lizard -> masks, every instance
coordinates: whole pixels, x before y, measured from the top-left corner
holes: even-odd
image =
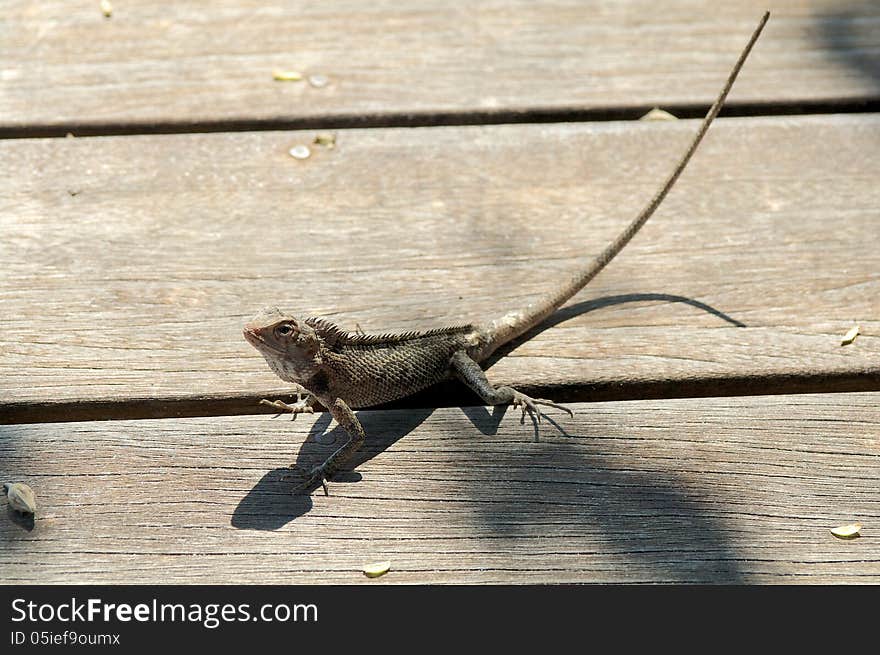
[[[292,414],[311,413],[322,404],[349,436],[346,442],[307,474],[299,488],[309,488],[320,483],[327,495],[327,480],[340,470],[365,441],[365,432],[353,410],[395,401],[448,378],[457,378],[475,392],[488,405],[511,405],[522,409],[521,424],[528,414],[537,425],[545,415],[540,406],[557,408],[573,415],[570,409],[548,400],[532,398],[508,386],[492,386],[480,365],[500,347],[537,326],[587,285],[628,243],[654,213],[682,173],[722,107],[744,63],[770,16],[766,11],[685,152],[661,188],[622,232],[593,260],[550,293],[520,309],[483,324],[470,324],[413,332],[369,335],[359,331],[350,332],[325,319],[314,317],[298,318],[272,306],[262,310],[243,327],[244,338],[261,353],[274,373],[304,390],[293,404],[263,399],[261,403]]]

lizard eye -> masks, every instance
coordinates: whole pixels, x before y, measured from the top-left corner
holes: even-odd
[[[282,324],[276,328],[276,333],[282,336],[287,336],[291,334],[292,330],[291,326],[286,324]]]

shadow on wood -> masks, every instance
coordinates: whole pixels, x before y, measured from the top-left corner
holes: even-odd
[[[819,46],[830,51],[830,58],[838,60],[862,75],[863,79],[872,83],[880,91],[880,57],[874,47],[861,50],[859,44],[876,44],[876,34],[872,34],[876,22],[868,18],[877,6],[874,0],[855,2],[843,7],[837,7],[832,11],[817,16],[817,27]]]
[[[558,422],[550,415],[539,425],[526,423],[521,429],[534,431],[535,439],[519,458],[508,454],[494,458],[477,439],[465,447],[469,455],[450,465],[464,496],[472,499],[473,513],[486,529],[474,531],[504,539],[516,539],[544,529],[549,533],[583,532],[584,526],[592,526],[605,541],[602,557],[636,558],[658,569],[658,579],[685,581],[710,578],[718,583],[738,583],[743,581],[737,565],[738,556],[727,539],[725,526],[705,507],[702,497],[688,491],[688,481],[666,471],[643,471],[616,468],[606,460],[615,443],[589,435],[567,434],[565,415]],[[323,494],[319,487],[305,494],[281,479],[291,469],[276,469],[267,473],[237,505],[230,524],[237,529],[278,530],[313,509],[312,493]],[[362,480],[356,468],[381,453],[415,429],[431,415],[433,410],[395,412],[396,423],[390,424],[388,412],[358,412],[368,440],[347,471],[341,473],[328,484],[331,496],[342,493],[344,485]],[[329,414],[318,418],[297,456],[296,467],[307,471],[338,447],[346,437],[339,425],[329,430]],[[470,407],[462,410],[470,423],[484,436],[495,436],[508,407]],[[484,484],[493,485],[506,484],[511,492],[487,498]],[[461,436],[452,428],[450,437],[460,444],[474,432]],[[335,435],[333,443],[317,443],[318,438]],[[439,472],[426,470],[426,476],[435,477]],[[596,431],[603,431],[602,421],[597,421]],[[675,553],[688,553],[679,558],[670,556]],[[584,453],[584,446],[595,452]],[[559,468],[559,461],[569,464]]]
[[[547,533],[583,532],[585,526],[591,526],[605,544],[587,557],[641,561],[645,567],[655,571],[656,579],[686,583],[696,580],[711,580],[719,584],[737,584],[746,582],[737,565],[743,556],[737,554],[726,526],[715,516],[703,497],[690,491],[691,485],[684,479],[664,471],[637,471],[609,467],[605,452],[596,451],[594,456],[584,456],[583,445],[594,448],[608,442],[572,434],[578,445],[564,443],[557,439],[546,440],[532,449],[533,456],[508,469],[508,479],[516,491],[499,502],[474,504],[486,528],[501,537],[513,538],[542,526]],[[563,469],[542,466],[540,459],[568,462],[570,466]],[[481,493],[479,480],[471,482],[471,493],[477,498]],[[477,453],[476,457],[485,461],[487,456]]]
[[[486,361],[485,368],[487,368],[508,354],[519,345],[548,329],[573,318],[603,308],[633,302],[644,302],[651,301],[686,304],[718,317],[736,327],[747,327],[745,324],[731,317],[725,313],[707,304],[694,299],[678,295],[661,293],[631,293],[621,295],[601,297],[564,306],[555,312],[539,325],[516,339],[501,347]]]
[[[33,514],[26,514],[18,512],[11,507],[7,505],[7,516],[10,521],[28,532],[33,531],[35,526],[35,518]]]
[[[297,477],[323,461],[346,440],[347,435],[338,424],[329,429],[332,421],[329,413],[322,413],[318,417],[290,468],[279,468],[268,472],[240,502],[233,513],[231,526],[242,529],[277,530],[312,509],[311,493],[322,493],[319,483],[307,489],[297,489]],[[417,427],[432,414],[433,409],[421,409],[401,413],[406,420],[395,425],[395,430],[389,432],[387,419],[382,412],[357,412],[358,417],[367,433],[366,443],[355,455],[344,471],[339,472],[327,485],[332,496],[334,487],[360,481],[361,477],[356,468],[381,453]],[[473,424],[484,436],[495,435],[508,407],[499,406],[489,409],[485,407],[466,407],[461,409]],[[565,436],[564,428],[548,416],[545,425],[551,425]],[[539,439],[539,426],[533,423],[535,440]]]
[[[231,522],[232,526],[241,529],[276,530],[308,512],[312,508],[311,493],[323,493],[318,484],[304,490],[297,487],[296,477],[324,460],[345,442],[347,435],[338,424],[329,429],[333,418],[325,412],[319,415],[290,468],[279,468],[268,472],[240,502],[234,511]],[[396,424],[393,431],[387,431],[388,423],[381,412],[360,412],[356,413],[367,434],[366,444],[355,455],[344,471],[339,472],[328,484],[331,496],[338,485],[360,481],[361,477],[356,468],[376,456],[413,430],[432,414],[432,408],[406,412],[404,421]]]

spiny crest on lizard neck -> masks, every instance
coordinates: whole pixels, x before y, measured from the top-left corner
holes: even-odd
[[[335,324],[323,318],[308,317],[303,321],[308,325],[313,328],[319,337],[328,348],[332,348],[336,346],[355,346],[386,345],[402,343],[416,339],[441,335],[466,333],[474,330],[474,326],[469,324],[433,329],[425,331],[410,331],[401,333],[367,334],[346,331]]]

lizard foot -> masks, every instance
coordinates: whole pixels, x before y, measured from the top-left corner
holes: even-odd
[[[294,491],[305,491],[311,488],[319,482],[323,488],[325,496],[329,496],[325,466],[322,464],[312,468],[305,479],[297,466],[293,467],[299,471],[295,474],[285,474],[281,476],[281,480],[285,482],[296,481],[296,486]]]
[[[510,404],[515,408],[520,407],[522,411],[521,420],[521,424],[524,424],[527,413],[539,423],[541,422],[541,418],[546,415],[536,406],[543,405],[559,409],[566,412],[573,417],[573,413],[571,409],[544,399],[534,399],[513,389],[514,397]]]
[[[303,413],[314,413],[314,408],[308,402],[308,396],[304,397],[298,393],[297,396],[297,402],[293,404],[289,404],[279,400],[272,401],[265,399],[260,400],[260,404],[272,407],[280,411],[272,418],[276,418],[285,412],[292,412],[292,420],[295,420],[298,414]]]

